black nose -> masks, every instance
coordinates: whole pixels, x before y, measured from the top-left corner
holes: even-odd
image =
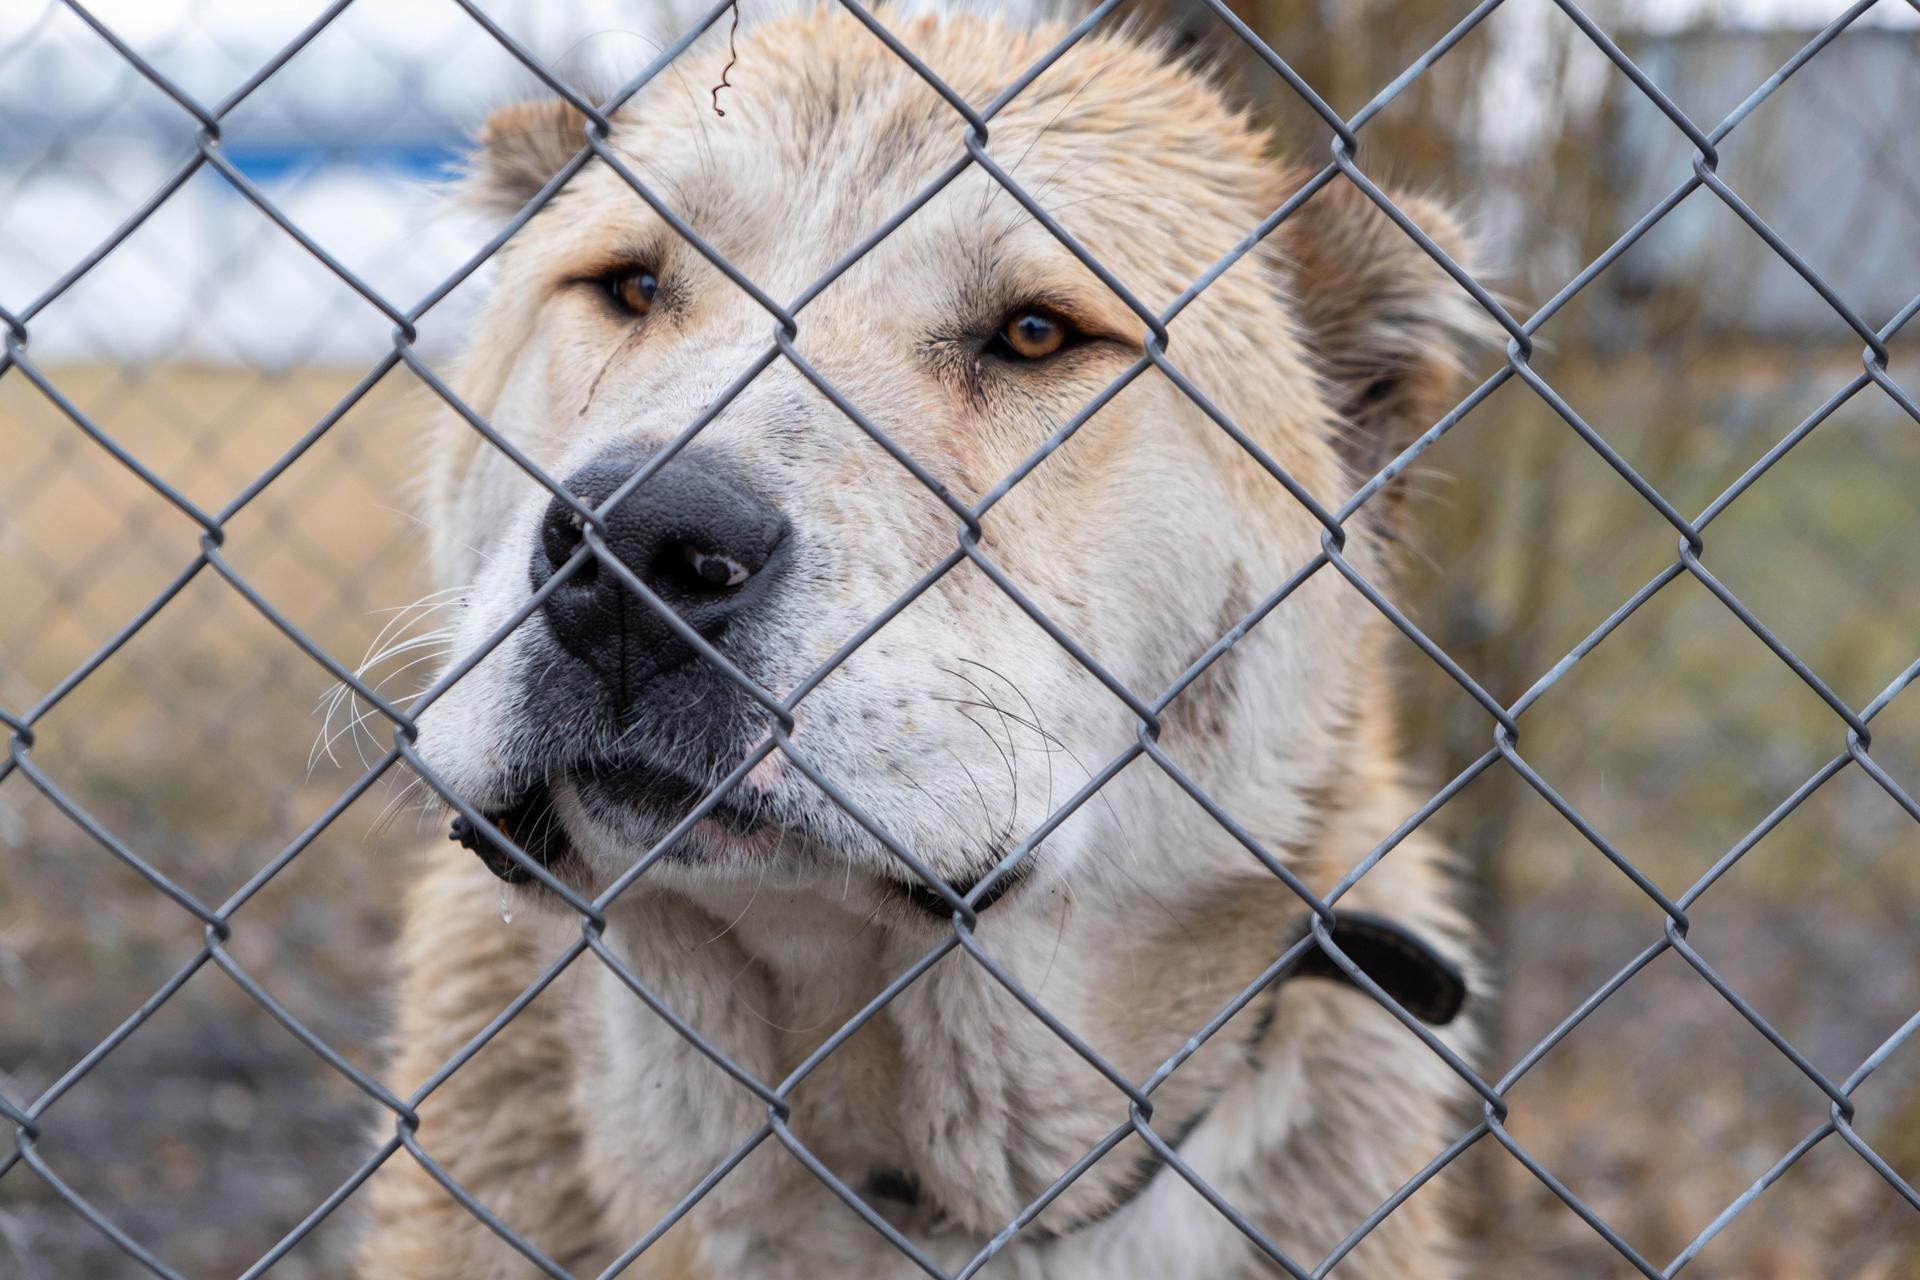
[[[786,519],[711,456],[688,448],[652,474],[607,515],[606,548],[698,634],[717,645],[730,626],[767,595],[784,559],[790,526]],[[552,631],[562,645],[623,691],[692,660],[695,651],[612,569],[591,557],[553,591],[544,606]],[[637,447],[621,446],[604,452],[568,479],[565,486],[586,507],[597,508],[653,456]],[[582,546],[584,525],[558,497],[548,505],[529,573],[536,591]]]

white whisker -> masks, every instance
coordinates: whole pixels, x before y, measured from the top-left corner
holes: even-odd
[[[359,706],[357,697],[352,699],[350,706],[351,719],[341,730],[325,740],[324,749],[329,758],[333,759],[331,747],[342,736],[352,733],[371,718],[380,713],[380,707],[370,706],[354,715]],[[406,671],[442,657],[449,650],[450,646],[439,647],[433,652],[404,664],[381,678],[372,688],[377,693],[389,682]],[[364,767],[370,765],[355,738],[356,754]],[[378,742],[370,732],[365,735],[368,741],[377,747]]]
[[[370,612],[391,615],[370,642],[353,674],[356,680],[403,655],[430,650],[426,657],[413,659],[381,677],[371,687],[376,693],[397,676],[423,663],[446,655],[453,647],[457,628],[450,625],[411,635],[407,633],[449,606],[462,604],[472,589],[468,586],[454,586],[429,592],[410,603]],[[378,708],[362,709],[354,686],[345,681],[336,682],[321,694],[315,708],[322,722],[309,756],[307,775],[311,778],[322,756],[337,768],[341,763],[333,748],[339,740],[357,731]],[[338,732],[331,727],[344,708],[349,720]],[[355,736],[356,754],[365,768],[367,758]],[[370,732],[364,736],[377,747]]]
[[[387,822],[396,815],[400,807],[414,791],[424,785],[425,779],[416,777],[394,795],[369,826],[366,839],[369,844],[380,833]]]

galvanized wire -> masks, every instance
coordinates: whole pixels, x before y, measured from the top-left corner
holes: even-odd
[[[11,1141],[0,1174],[23,1162],[57,1197],[150,1274],[179,1274],[75,1190],[39,1152],[62,1098],[210,962],[297,1040],[394,1118],[393,1134],[244,1274],[256,1277],[281,1260],[387,1161],[404,1151],[491,1231],[549,1277],[570,1274],[458,1183],[421,1142],[419,1107],[564,971],[589,955],[766,1109],[764,1122],[600,1274],[617,1276],[769,1137],[785,1148],[860,1218],[929,1276],[973,1276],[1114,1145],[1135,1134],[1286,1275],[1323,1277],[1428,1181],[1487,1138],[1506,1150],[1643,1276],[1674,1276],[1806,1153],[1835,1136],[1915,1209],[1920,1195],[1856,1130],[1854,1095],[1866,1078],[1920,1028],[1916,1015],[1842,1079],[1822,1072],[1688,943],[1689,909],[1770,831],[1830,780],[1856,767],[1919,822],[1920,804],[1872,758],[1872,723],[1920,673],[1918,660],[1864,707],[1853,708],[1705,565],[1708,526],[1842,405],[1873,385],[1920,424],[1920,408],[1888,371],[1888,344],[1920,311],[1918,297],[1877,328],[1857,313],[1718,173],[1720,142],[1873,4],[1862,0],[1833,20],[1716,126],[1697,124],[1572,0],[1557,6],[1693,148],[1692,173],[1531,315],[1518,318],[1388,197],[1361,161],[1366,125],[1500,6],[1483,1],[1348,120],[1219,0],[1195,0],[1318,116],[1332,136],[1328,161],[1162,311],[1153,311],[1053,218],[986,149],[995,116],[1120,5],[1105,0],[993,100],[976,106],[943,81],[858,0],[838,1],[952,107],[954,160],[914,197],[785,304],[768,294],[683,219],[607,145],[613,115],[730,10],[721,0],[609,99],[589,101],[469,0],[457,3],[504,52],[581,113],[584,136],[570,159],[483,247],[411,306],[384,297],[308,234],[223,153],[222,121],[349,7],[337,0],[218,104],[200,103],[76,0],[64,2],[100,39],[179,108],[196,148],[133,213],[35,298],[1,313],[0,378],[15,372],[91,440],[200,530],[200,550],[147,605],[30,708],[0,708],[9,746],[0,782],[17,773],[103,848],[202,926],[204,944],[152,997],[34,1099],[0,1099]],[[251,976],[228,949],[244,905],[379,780],[403,762],[470,822],[481,818],[416,752],[418,718],[573,575],[596,561],[766,712],[765,737],[677,826],[590,901],[517,847],[509,855],[579,917],[580,937],[408,1097],[399,1097],[339,1053]],[[185,496],[67,397],[30,354],[35,319],[115,251],[203,167],[217,172],[270,222],[393,326],[390,348],[338,403],[226,504],[211,512]],[[416,351],[417,325],[589,164],[603,164],[766,312],[770,338],[719,397],[603,502],[588,508],[464,403]],[[577,513],[586,533],[579,549],[485,641],[404,706],[387,699],[294,623],[227,558],[227,526],[396,368],[405,365],[482,438]],[[88,813],[34,757],[35,727],[207,569],[391,727],[391,743],[334,802],[223,904],[204,903]],[[782,698],[757,685],[685,623],[607,548],[606,515],[700,433],[757,375],[785,360],[943,505],[954,520],[955,548]],[[960,500],[796,350],[807,307],[825,288],[970,167],[987,175],[1124,302],[1142,326],[1144,354],[972,505]],[[763,1081],[724,1052],[624,965],[605,941],[606,911],[755,766],[778,750],[951,911],[951,933],[895,978],[782,1081]],[[1178,368],[1167,327],[1176,315],[1319,191],[1350,182],[1436,263],[1508,338],[1505,363],[1335,509],[1327,509],[1196,388]],[[793,742],[794,713],[820,682],[891,619],[962,562],[971,562],[1134,715],[1134,738],[972,887],[951,886],[850,797]],[[992,507],[1114,396],[1149,368],[1158,369],[1322,525],[1321,548],[1160,692],[1135,691],[1104,667],[985,554],[981,534]],[[1163,713],[1191,684],[1306,581],[1328,570],[1355,589],[1475,702],[1487,718],[1492,744],[1366,855],[1323,897],[1316,895],[1157,746]],[[1690,520],[1574,410],[1531,362],[1541,328],[1655,226],[1703,187],[1799,276],[1863,342],[1862,369]],[[1074,1163],[956,1271],[948,1273],[827,1168],[789,1125],[793,1091],[888,1003],[956,950],[978,964],[1128,1102],[1128,1118]],[[1144,1080],[1134,1081],[1080,1039],[999,963],[976,934],[978,918],[1030,852],[1119,772],[1142,762],[1161,771],[1299,898],[1313,926]],[[1343,554],[1348,521],[1503,385],[1518,380],[1679,535],[1675,559],[1512,702],[1503,705]],[[1504,763],[1663,913],[1661,933],[1496,1080],[1489,1081],[1376,984],[1333,940],[1339,901],[1365,875],[1476,778]],[[1668,897],[1520,754],[1522,718],[1571,670],[1653,597],[1684,576],[1699,582],[1832,711],[1836,754],[1682,893]],[[1480,1101],[1480,1117],[1319,1259],[1289,1257],[1192,1168],[1153,1123],[1155,1092],[1260,991],[1315,947],[1426,1044]],[[1510,1093],[1543,1057],[1652,961],[1671,950],[1828,1099],[1828,1115],[1664,1265],[1646,1257],[1513,1137],[1507,1126]]]

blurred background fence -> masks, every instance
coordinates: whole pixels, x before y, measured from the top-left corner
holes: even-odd
[[[325,414],[390,347],[387,323],[206,168],[31,326],[35,361],[76,405],[195,502],[221,506]],[[37,726],[35,761],[166,874],[217,902],[285,845],[359,773],[354,734],[318,738],[325,675],[213,575],[203,574]],[[223,979],[194,980],[60,1101],[41,1151],[113,1220],[190,1276],[241,1272],[343,1180],[372,1147],[362,1097]],[[1696,513],[1860,370],[1860,339],[1724,205],[1701,191],[1662,221],[1548,324],[1533,365],[1682,512]],[[1689,886],[1832,757],[1833,714],[1696,582],[1684,578],[1636,614],[1527,714],[1528,759],[1669,894]],[[1508,0],[1366,129],[1368,172],[1442,194],[1466,213],[1495,256],[1484,275],[1529,315],[1690,173],[1691,145],[1548,0]],[[222,151],[303,228],[390,298],[416,299],[485,240],[442,194],[479,118],[532,86],[501,47],[447,0],[354,3],[224,122]],[[1525,1078],[1513,1095],[1513,1134],[1648,1256],[1670,1257],[1826,1115],[1826,1099],[1671,954],[1636,976]],[[1407,612],[1500,697],[1512,700],[1673,558],[1673,531],[1525,388],[1506,387],[1443,440],[1415,474]],[[1748,850],[1694,912],[1693,945],[1820,1069],[1842,1077],[1920,1010],[1920,827],[1858,770],[1844,771]],[[1862,706],[1920,660],[1920,425],[1871,387],[1816,428],[1715,523],[1713,570],[1851,705]],[[1920,10],[1885,0],[1857,19],[1726,137],[1718,171],[1873,326],[1920,293]],[[0,711],[34,706],[191,560],[197,534],[19,375],[0,377]],[[0,308],[34,299],[143,203],[193,148],[194,123],[59,0],[9,0],[0,10]],[[135,1010],[200,942],[198,926],[101,850],[18,774],[0,785],[0,1097],[34,1098]],[[229,526],[235,565],[334,655],[356,656],[419,595],[414,390],[403,370],[385,379]],[[1533,794],[1496,769],[1434,819],[1468,855],[1502,975],[1492,1058],[1503,1068],[1659,935],[1660,913]],[[380,1064],[382,961],[407,860],[440,836],[386,788],[368,794],[250,904],[235,959],[358,1067]],[[1857,1158],[1830,1142],[1801,1161],[1692,1265],[1690,1276],[1835,1278],[1920,1276],[1920,1218]],[[1720,121],[1840,11],[1811,0],[1594,3],[1593,17],[1695,121]],[[1234,7],[1342,113],[1353,113],[1468,12],[1465,0],[1252,0]],[[191,94],[214,101],[243,81],[320,10],[292,0],[101,0],[99,18]],[[1469,1186],[1476,1275],[1583,1279],[1625,1275],[1620,1258],[1518,1166],[1484,1143],[1441,1178]],[[635,66],[685,17],[648,0],[490,0],[488,14],[562,70]],[[0,1179],[0,1276],[118,1277],[132,1265],[19,1165]],[[1436,784],[1485,751],[1485,718],[1430,663],[1407,662],[1407,737],[1422,776]],[[1860,1091],[1862,1135],[1908,1180],[1920,1180],[1920,1042],[1898,1050]],[[1874,758],[1912,791],[1920,781],[1920,692],[1875,719]],[[1301,155],[1324,155],[1326,131],[1280,83],[1243,66],[1241,85]],[[343,1275],[355,1217],[351,1201],[275,1269],[288,1277]],[[456,350],[485,273],[424,322],[419,347],[434,361]],[[1893,340],[1891,372],[1913,387],[1920,328]]]

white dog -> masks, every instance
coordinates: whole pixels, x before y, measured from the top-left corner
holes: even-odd
[[[591,509],[649,464],[652,474],[596,529],[450,411],[433,435],[430,519],[442,585],[462,588],[456,655],[526,619],[423,717],[422,760],[485,824],[459,829],[481,860],[445,845],[409,898],[396,1087],[414,1088],[581,938],[580,919],[519,857],[585,899],[630,875],[594,945],[742,1074],[770,1090],[806,1067],[778,1110],[679,1031],[597,955],[584,955],[427,1100],[416,1141],[443,1172],[535,1248],[578,1275],[601,1270],[756,1135],[762,1137],[629,1273],[788,1279],[923,1273],[821,1179],[816,1164],[940,1268],[956,1271],[998,1239],[983,1274],[1057,1280],[1269,1276],[1275,1264],[1127,1124],[1136,1090],[1299,940],[1311,913],[1273,866],[1325,894],[1418,806],[1400,776],[1383,616],[1330,565],[1257,612],[1322,551],[1323,523],[1275,477],[1281,472],[1330,509],[1444,407],[1468,300],[1360,191],[1337,179],[1195,297],[1168,326],[1167,361],[1247,438],[1239,441],[1166,372],[1142,363],[1149,324],[975,163],[799,309],[794,359],[771,358],[775,319],[604,164],[592,162],[502,250],[495,293],[454,386],[493,427]],[[852,16],[837,9],[771,21],[661,77],[618,113],[610,145],[624,166],[771,300],[785,306],[965,153],[956,109]],[[1286,980],[1267,984],[1151,1092],[1151,1131],[1273,1247],[1312,1267],[1458,1134],[1458,1078],[1416,1035],[1318,951]],[[988,153],[1151,312],[1169,307],[1304,180],[1194,67],[1129,37],[1097,35],[1078,44],[992,118]],[[1340,948],[1415,1015],[1449,1024],[1470,950],[1441,851],[1416,832],[1340,898]],[[530,1265],[403,1153],[376,1179],[365,1275],[406,1280],[525,1276]],[[1063,28],[880,13],[968,103],[989,102],[1064,36]],[[496,208],[519,209],[582,143],[582,121],[566,106],[527,104],[488,122],[475,185]],[[1446,1207],[1422,1191],[1368,1233],[1337,1274],[1373,1278],[1452,1275]],[[1390,575],[1391,494],[1346,521],[1341,555],[1372,582]],[[924,970],[821,1059],[811,1055],[916,965]],[[1400,202],[1441,244],[1464,251],[1443,210]],[[960,946],[952,899],[994,877]],[[703,818],[662,844],[715,786],[752,762]],[[769,739],[772,700],[791,703],[790,751]],[[503,925],[489,868],[522,886]],[[968,555],[961,513],[995,494]],[[1042,445],[1096,400],[1098,410],[1041,461]],[[1008,982],[1059,1021],[1101,1065],[1042,1021]],[[662,464],[658,454],[717,405],[693,441]],[[869,437],[836,396],[885,434],[912,466]],[[1005,585],[1107,673],[1091,672]],[[1116,1133],[1126,1134],[1061,1189],[1056,1183]],[[1056,815],[1131,750],[1094,796]],[[1437,1032],[1465,1052],[1461,1021]]]

